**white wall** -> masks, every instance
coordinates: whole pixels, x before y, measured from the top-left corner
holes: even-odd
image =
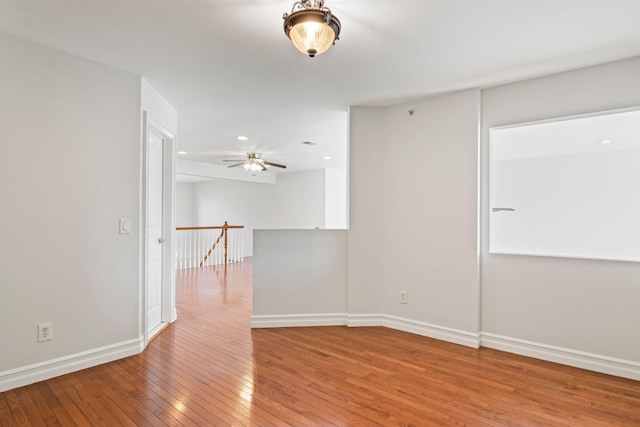
[[[352,326],[384,325],[473,346],[478,346],[479,297],[477,243],[477,165],[479,90],[470,90],[391,108],[352,108],[350,122],[350,228],[348,232],[348,285],[345,290],[330,283],[332,266],[323,259],[330,255],[316,251],[301,238],[296,250],[318,257],[314,270],[325,272],[324,286],[315,286],[309,293],[316,300],[341,300],[343,293],[348,294],[347,323]],[[254,301],[254,325],[267,326],[257,308],[269,306],[268,313],[284,325],[294,324],[296,320],[307,325],[313,317],[320,323],[336,313],[319,311],[323,307],[305,305],[306,294],[299,292],[288,297],[284,296],[301,279],[295,274],[309,268],[306,264],[299,265],[290,248],[280,244],[269,246],[256,246],[254,278],[254,289],[264,281],[271,280],[269,290],[257,292]],[[275,262],[278,280],[264,272],[262,265]],[[291,238],[273,229],[269,237],[274,241]],[[409,304],[399,304],[400,290],[409,292]],[[296,318],[276,318],[293,313],[297,314]],[[336,324],[342,324],[345,318],[334,317]],[[407,113],[408,109],[415,110],[414,116]]]
[[[384,243],[383,256],[379,261],[384,265],[383,282],[384,313],[474,334],[478,333],[479,303],[477,241],[477,178],[479,90],[469,90],[388,109],[386,116],[383,174],[383,224],[381,237]],[[399,290],[408,290],[409,304],[399,304]],[[352,188],[352,192],[357,195],[360,188]],[[414,111],[413,115],[408,114],[409,109]]]
[[[0,390],[25,383],[25,366],[64,357],[72,359],[81,352],[94,353],[96,360],[80,362],[74,369],[139,351],[139,287],[140,137],[141,81],[139,77],[31,43],[0,34],[0,51],[3,57],[0,84],[0,138],[5,152],[0,157],[0,198],[3,204],[0,225],[0,344]],[[41,344],[36,341],[37,324],[53,322],[53,340]],[[122,217],[132,218],[132,233],[123,235],[118,233],[118,219]],[[48,376],[71,369],[61,367],[60,361]]]
[[[206,181],[192,184],[193,192],[193,216],[195,226],[205,226],[222,225],[226,220],[231,225],[244,225],[243,235],[244,245],[244,256],[253,256],[253,230],[257,228],[274,228],[273,209],[276,192],[275,185],[222,179],[214,179]]]
[[[325,228],[325,169],[320,169],[313,170],[292,172],[278,174],[275,189],[275,195],[272,218],[273,222],[272,228],[308,229]]]
[[[350,317],[350,324],[355,324],[356,319],[367,319],[382,313],[382,253],[384,243],[382,239],[384,198],[381,190],[383,186],[383,173],[384,119],[386,110],[382,108],[351,107],[350,114],[349,144],[350,150],[349,159],[349,220],[348,243],[348,310]]]
[[[640,348],[636,337],[640,336],[640,264],[627,262],[488,254],[488,132],[491,127],[640,105],[640,57],[629,60],[483,90],[480,106],[479,90],[469,90],[392,108],[352,108],[350,119],[350,227],[347,238],[347,323],[352,326],[382,325],[469,345],[482,345],[640,380]],[[330,322],[343,325],[344,318],[316,312],[323,307],[296,308],[296,298],[275,299],[259,293],[255,303],[259,308],[267,297],[272,326]],[[279,282],[271,270],[272,287],[295,287],[297,263],[283,263],[278,266]],[[259,248],[254,263],[287,258],[293,251],[264,245]],[[314,287],[318,299],[340,298],[342,289]],[[478,191],[480,188],[481,242],[479,246],[477,217]],[[408,290],[409,304],[399,305],[399,290]],[[253,326],[269,326],[269,320],[257,317]],[[261,281],[264,270],[258,267],[254,280]],[[481,150],[478,154],[478,129],[481,125]],[[482,167],[481,182],[478,186],[478,159]],[[286,237],[273,230],[272,240]],[[303,253],[308,248],[301,243],[297,249]],[[303,266],[314,263],[305,259]]]
[[[488,254],[488,132],[491,127],[640,105],[640,58],[632,59],[483,90],[482,155],[483,168],[482,203],[482,331],[497,337],[489,336],[485,344],[521,352],[527,348],[513,340],[522,340],[540,345],[567,349],[573,358],[576,352],[585,352],[599,357],[597,363],[604,364],[603,358],[616,358],[636,363],[640,363],[640,346],[637,338],[640,334],[640,265],[636,263]],[[617,373],[622,374],[628,365]]]
[[[255,230],[254,235],[255,252],[261,254],[253,259],[253,310],[252,323],[254,327],[287,326],[292,322],[295,326],[331,324],[346,323],[347,297],[347,230]]]
[[[306,229],[325,228],[325,174],[323,169],[316,170],[293,172],[278,175],[276,185],[261,183],[222,179],[214,179],[192,184],[188,187],[180,185],[176,187],[180,204],[188,203],[187,199],[191,196],[192,213],[192,224],[197,226],[220,225],[227,221],[233,225],[244,225],[244,256],[253,256],[253,229]],[[186,207],[180,206],[180,216],[186,215]],[[192,196],[187,195],[190,191]]]
[[[141,101],[142,111],[147,111],[150,116],[165,127],[170,132],[176,135],[178,127],[178,117],[177,110],[158,92],[149,84],[147,80],[143,78],[141,85]]]
[[[325,228],[330,229],[346,229],[348,225],[347,219],[348,215],[347,197],[348,179],[347,169],[343,168],[327,168],[325,171]]]
[[[350,160],[349,301],[350,324],[365,324],[378,313],[402,324],[400,328],[414,327],[416,332],[435,336],[446,329],[468,344],[475,345],[478,329],[478,298],[476,226],[477,163],[479,90],[471,90],[386,109],[351,108]],[[408,291],[409,304],[399,304],[400,291]]]
[[[176,220],[175,218],[176,227],[190,227],[195,226],[196,222],[194,211],[194,184],[186,182],[176,182]],[[221,225],[220,223],[215,225]]]

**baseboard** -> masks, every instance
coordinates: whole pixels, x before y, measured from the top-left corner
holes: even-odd
[[[346,325],[352,327],[382,326],[441,340],[475,348],[479,348],[479,339],[477,334],[398,317],[380,314],[360,314],[352,315],[344,313],[329,313],[325,314],[272,315],[253,315],[251,321],[251,328],[301,327],[322,326],[341,326]]]
[[[159,336],[161,332],[165,330],[170,324],[171,323],[166,322],[162,322],[156,326],[153,330],[149,332],[147,336],[147,340],[148,344],[154,339],[158,336]]]
[[[264,328],[318,326],[337,326],[346,325],[350,327],[386,327],[440,340],[475,348],[482,346],[525,356],[636,380],[640,380],[640,363],[538,343],[487,333],[478,334],[390,315],[378,314],[358,314],[331,313],[321,314],[252,316],[251,328]]]
[[[558,363],[607,374],[636,380],[640,380],[640,363],[616,358],[538,343],[487,333],[481,333],[480,342],[482,346],[534,358]]]
[[[137,354],[143,351],[144,347],[144,338],[139,338],[70,355],[2,372],[0,372],[0,392],[9,390],[77,371]]]
[[[347,318],[347,325],[350,327],[373,327],[382,326],[384,321],[385,315],[381,314],[349,314]]]
[[[479,338],[478,334],[446,327],[394,316],[381,314],[359,314],[355,315],[348,315],[348,326],[355,327],[381,326],[386,327],[440,340],[475,348],[479,348]]]
[[[436,339],[474,348],[479,348],[480,343],[478,334],[451,328],[394,316],[386,315],[383,320],[383,326],[415,334]]]
[[[321,314],[302,314],[280,315],[253,315],[251,318],[251,328],[266,328],[289,327],[331,326],[342,326],[347,325],[347,313],[323,313]]]

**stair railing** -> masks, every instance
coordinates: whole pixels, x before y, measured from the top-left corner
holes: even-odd
[[[223,264],[243,261],[243,232],[244,226],[230,225],[225,221],[224,225],[220,226],[190,227],[176,227],[176,270]]]

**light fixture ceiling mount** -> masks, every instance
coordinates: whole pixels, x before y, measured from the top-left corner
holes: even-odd
[[[341,24],[338,18],[332,14],[331,10],[324,6],[324,0],[303,0],[294,2],[291,13],[283,13],[284,24],[283,25],[285,33],[290,39],[298,50],[307,55],[313,57],[322,53],[329,49],[339,39],[339,35],[341,28]]]

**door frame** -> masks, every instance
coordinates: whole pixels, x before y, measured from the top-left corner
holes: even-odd
[[[164,239],[162,253],[161,292],[162,299],[161,312],[161,323],[169,324],[175,321],[177,317],[175,306],[175,264],[174,260],[175,246],[174,232],[175,228],[175,163],[176,141],[175,134],[144,110],[143,115],[143,133],[141,186],[142,190],[140,230],[141,248],[140,324],[140,335],[144,341],[145,349],[149,342],[148,319],[148,274],[147,267],[148,255],[147,251],[148,237],[147,233],[148,215],[147,209],[149,193],[148,183],[149,163],[148,153],[149,135],[153,133],[163,137],[162,152],[163,157],[162,164],[162,200],[162,234]]]

